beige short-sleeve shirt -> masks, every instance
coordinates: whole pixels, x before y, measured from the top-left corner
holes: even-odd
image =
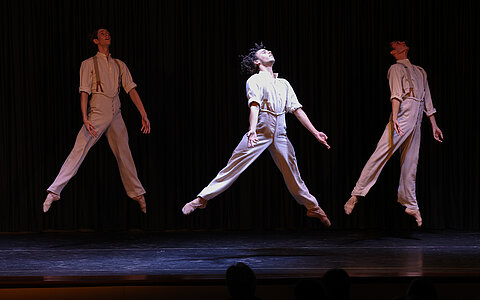
[[[423,69],[410,63],[409,59],[404,59],[397,61],[397,64],[392,65],[389,69],[387,76],[389,83],[391,94],[390,100],[395,99],[401,101],[407,97],[410,90],[410,84],[409,82],[406,68],[408,68],[414,88],[415,96],[420,100],[424,100],[424,110],[427,116],[433,115],[436,111],[433,105],[427,79],[427,74]]]
[[[292,113],[297,109],[302,107],[298,100],[296,95],[293,89],[287,80],[282,78],[278,78],[278,74],[276,72],[273,77],[269,72],[261,71],[260,72],[251,76],[247,81],[246,86],[246,90],[249,107],[254,102],[258,103],[261,109],[269,110],[274,113],[288,112]]]
[[[103,92],[99,89],[97,92],[97,80],[94,67],[93,57],[83,61],[80,68],[80,81],[79,92],[85,92],[88,94],[101,94],[112,98],[119,94],[120,89],[119,86],[119,74],[121,74],[121,79],[122,85],[126,93],[128,93],[137,86],[133,81],[129,70],[125,63],[118,59],[114,59],[119,63],[117,64],[111,56],[112,55],[107,56],[99,52],[96,54]],[[118,65],[119,65],[121,69],[119,70]]]

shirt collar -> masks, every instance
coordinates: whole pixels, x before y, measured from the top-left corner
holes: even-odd
[[[271,78],[271,76],[269,72],[267,71],[259,71],[258,75],[259,74],[260,74],[264,76],[266,75]],[[274,79],[278,78],[278,73],[273,73],[273,78],[276,78]]]
[[[407,66],[411,66],[412,65],[410,61],[408,60],[410,59],[400,59],[402,60],[397,60],[397,63],[401,63],[407,65]]]
[[[109,53],[108,58],[107,57],[106,55],[100,52],[97,52],[96,56],[99,57],[103,58],[105,59],[109,59],[113,56],[111,55],[113,54]]]

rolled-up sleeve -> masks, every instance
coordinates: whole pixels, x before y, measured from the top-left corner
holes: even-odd
[[[80,69],[80,78],[79,93],[84,92],[88,94],[89,95],[91,94],[91,90],[93,77],[93,73],[92,64],[90,60],[86,60],[82,62]]]
[[[422,70],[422,72],[424,76],[424,80],[425,96],[424,103],[425,105],[424,110],[427,116],[430,116],[436,113],[436,110],[433,105],[432,101],[429,87],[428,83],[427,76],[426,72]]]
[[[133,80],[131,74],[128,68],[125,63],[120,60],[118,60],[121,68],[122,68],[121,72],[122,76],[122,85],[124,89],[127,94],[134,88],[138,86],[133,82]]]
[[[302,106],[299,102],[297,97],[292,87],[288,81],[286,79],[285,81],[287,88],[287,93],[286,110],[287,112],[292,113],[299,108],[303,107]]]
[[[394,99],[396,99],[401,102],[403,101],[403,97],[402,99],[403,94],[402,77],[402,66],[397,65],[395,64],[390,67],[388,71],[387,77],[389,81],[390,93],[391,91],[390,101]]]
[[[258,81],[258,76],[253,75],[249,78],[246,83],[246,93],[248,101],[248,106],[250,107],[253,102],[258,103],[256,104],[261,105],[262,100],[263,96],[263,91]]]

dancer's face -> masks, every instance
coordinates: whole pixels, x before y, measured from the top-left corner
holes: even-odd
[[[390,53],[392,55],[396,55],[406,52],[408,53],[409,48],[404,41],[394,41],[390,43],[390,45],[392,49]]]
[[[97,39],[95,39],[93,40],[95,44],[101,46],[106,47],[110,46],[111,41],[111,37],[109,31],[106,29],[99,29],[97,32]]]
[[[261,64],[267,66],[272,66],[275,61],[275,59],[271,51],[270,51],[266,49],[261,49],[256,52],[257,60],[255,60],[255,63],[259,65]]]

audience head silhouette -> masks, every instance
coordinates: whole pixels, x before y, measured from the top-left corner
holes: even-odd
[[[323,284],[326,290],[329,299],[334,300],[350,300],[350,278],[347,272],[342,269],[331,269],[327,271],[324,275],[322,279]]]
[[[258,299],[255,297],[256,283],[256,278],[255,274],[251,268],[242,262],[238,262],[227,269],[226,274],[226,282],[231,298],[235,300],[240,299]]]

